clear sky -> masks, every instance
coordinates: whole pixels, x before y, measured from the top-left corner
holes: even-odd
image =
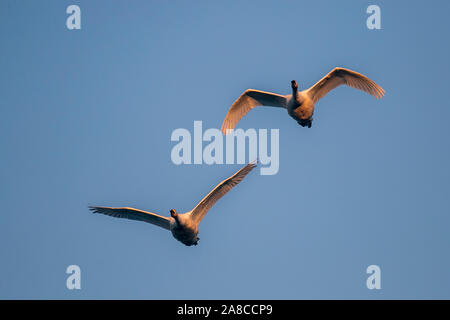
[[[448,42],[450,1],[207,1],[20,1],[4,0],[0,2],[0,143],[1,151],[0,164],[0,298],[121,298],[176,299],[251,298],[257,299],[346,298],[450,298],[450,168],[449,46]],[[167,215],[172,207],[181,212],[190,210],[215,184],[235,172],[242,165],[174,165],[170,159],[172,130],[179,128],[193,129],[193,120],[202,120],[205,128],[219,128],[230,105],[247,87],[289,94],[291,79],[296,79],[303,90],[317,81],[335,66],[347,67],[369,76],[387,91],[384,100],[377,100],[363,92],[342,86],[317,103],[312,129],[302,128],[281,109],[263,108],[253,110],[238,125],[243,128],[280,128],[280,167],[277,176],[262,176],[256,170],[215,205],[200,225],[200,245],[186,248],[165,230],[149,224],[90,214],[87,205],[131,206]],[[81,6],[82,30],[66,29],[66,8],[73,3]],[[66,266],[74,264],[82,267],[81,290],[66,289]],[[366,289],[366,268],[373,264],[381,266],[381,290]],[[368,30],[366,8],[371,4],[380,5],[382,30]]]

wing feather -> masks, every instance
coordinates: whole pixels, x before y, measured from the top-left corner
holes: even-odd
[[[339,67],[335,68],[313,86],[307,90],[307,93],[314,102],[315,103],[329,92],[339,86],[345,84],[349,86],[363,91],[372,95],[378,99],[383,97],[385,92],[383,88],[367,77],[361,74],[351,70]]]
[[[260,91],[258,90],[248,89],[233,103],[228,112],[224,120],[222,125],[221,130],[224,134],[227,134],[229,130],[234,129],[237,124],[249,111],[258,106],[266,106],[281,107],[286,108],[286,97],[284,96],[268,92]]]
[[[203,198],[191,212],[191,218],[198,224],[203,219],[206,214],[214,204],[236,185],[241,182],[250,171],[257,166],[255,162],[248,164],[241,169],[233,175],[227,179],[218,184],[210,193]]]
[[[94,213],[99,213],[110,216],[120,218],[124,218],[133,220],[142,221],[156,225],[166,229],[170,231],[170,219],[153,213],[133,208],[127,207],[113,208],[115,207],[109,207],[89,206],[89,209]]]

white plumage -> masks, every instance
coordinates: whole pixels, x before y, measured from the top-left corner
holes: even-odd
[[[283,108],[287,109],[288,114],[304,127],[311,127],[315,104],[320,99],[325,96],[328,92],[343,84],[366,92],[378,99],[383,97],[385,92],[382,88],[373,81],[361,74],[351,70],[339,67],[335,68],[310,88],[304,91],[298,92],[298,86],[295,80],[291,81],[292,94],[288,95],[281,95],[273,93],[250,89],[246,90],[231,106],[223,122],[221,129],[223,133],[227,134],[230,130],[234,129],[237,124],[249,111],[258,106],[269,106]]]
[[[165,217],[149,212],[133,208],[127,207],[118,208],[110,207],[90,206],[89,209],[95,213],[99,213],[115,217],[147,222],[171,231],[175,238],[188,246],[197,245],[198,239],[198,226],[206,214],[216,202],[235,186],[242,181],[251,170],[256,167],[256,163],[249,163],[230,177],[224,180],[220,183],[199,202],[191,211],[184,213],[177,213],[175,209],[170,209],[171,217]]]

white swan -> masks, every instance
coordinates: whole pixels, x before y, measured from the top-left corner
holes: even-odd
[[[175,238],[187,246],[197,245],[198,241],[198,227],[201,221],[214,204],[229,191],[240,182],[244,179],[244,178],[252,169],[256,167],[256,163],[249,163],[230,177],[220,183],[207,195],[190,211],[186,213],[179,213],[174,209],[170,209],[171,217],[165,217],[149,212],[127,207],[117,208],[109,207],[89,206],[90,210],[95,213],[99,213],[115,217],[147,222],[161,227],[171,231]]]
[[[298,85],[295,80],[291,81],[292,95],[280,95],[273,93],[250,89],[246,90],[231,106],[223,122],[221,129],[224,134],[229,133],[246,114],[255,107],[260,106],[266,106],[279,107],[287,109],[289,115],[296,120],[303,127],[307,126],[310,128],[312,124],[315,103],[333,89],[343,84],[362,90],[372,95],[378,99],[383,97],[385,92],[380,86],[370,79],[359,73],[348,69],[336,67],[313,86],[306,90],[298,92]]]

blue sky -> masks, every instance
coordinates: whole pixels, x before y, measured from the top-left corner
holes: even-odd
[[[450,169],[448,83],[450,46],[447,41],[449,1],[163,1],[7,1],[0,2],[0,111],[0,191],[2,210],[0,217],[0,298],[18,298],[231,299],[357,298],[361,299],[450,298],[449,218]],[[134,207],[168,215],[171,208],[187,212],[217,183],[235,172],[241,165],[174,165],[170,159],[172,130],[179,128],[193,129],[193,120],[202,120],[205,128],[219,128],[230,105],[247,87],[289,94],[291,79],[296,79],[303,90],[317,81],[335,66],[347,67],[369,76],[387,91],[382,101],[351,88],[340,87],[318,102],[312,129],[302,128],[281,109],[256,108],[238,124],[243,128],[280,128],[280,169],[276,176],[261,176],[255,171],[213,207],[200,226],[200,241],[198,247],[186,247],[172,238],[170,233],[153,225],[92,214],[86,209],[89,204]],[[66,266],[73,264],[81,266],[82,290],[66,290]],[[81,6],[82,30],[66,29],[66,8],[73,3]],[[366,289],[366,267],[373,264],[381,266],[382,290]],[[366,29],[366,8],[371,4],[380,5],[382,30]]]

